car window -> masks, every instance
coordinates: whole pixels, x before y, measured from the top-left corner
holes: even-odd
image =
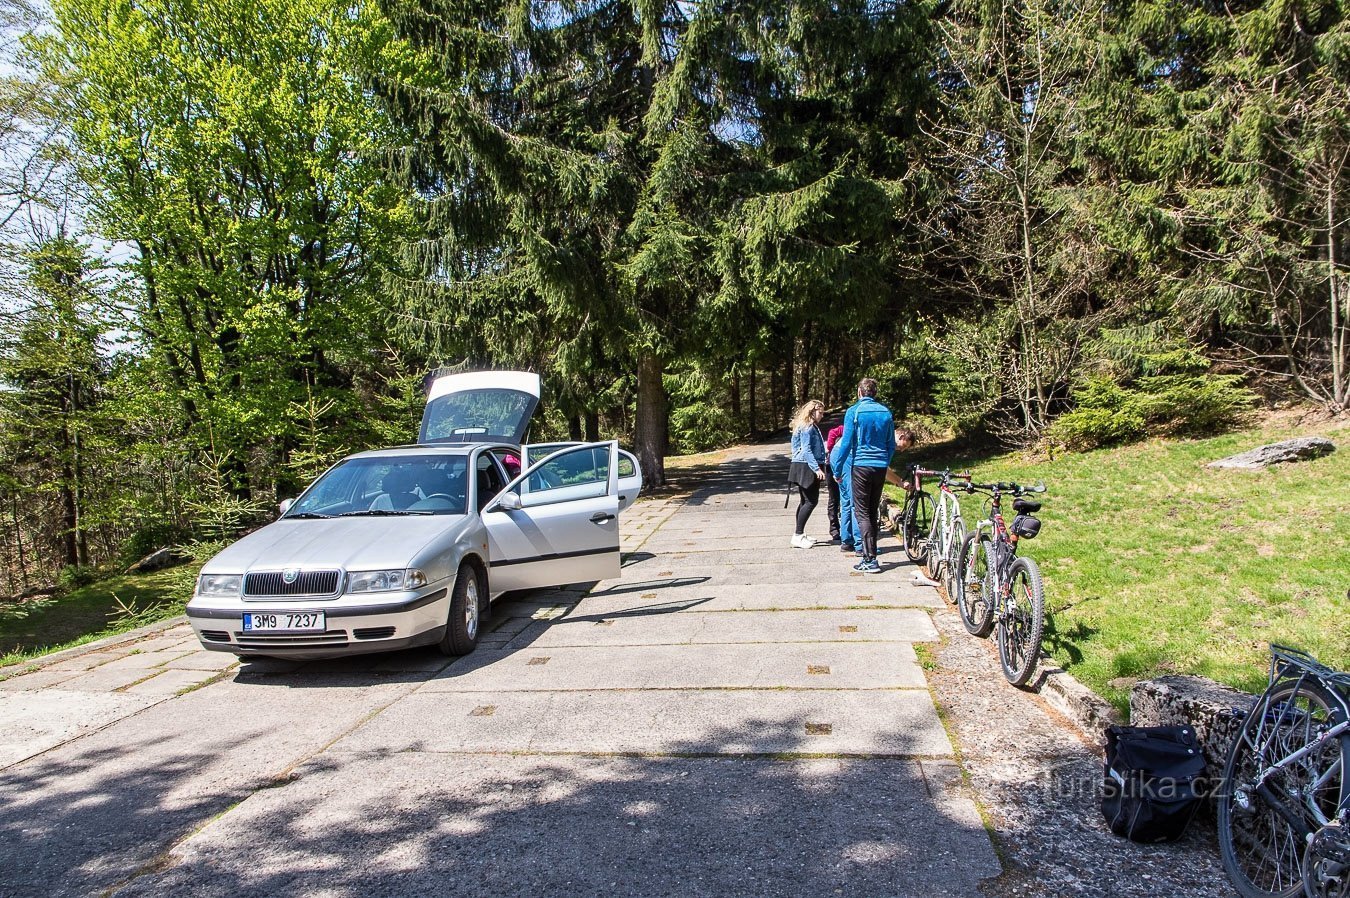
[[[522,434],[537,403],[536,397],[515,390],[503,389],[480,389],[466,392],[452,393],[432,400],[425,410],[420,441],[484,442],[494,440],[516,441]]]
[[[632,458],[620,452],[618,464],[618,476],[621,478],[626,478],[634,476],[636,472],[635,466]]]
[[[395,457],[353,458],[343,461],[321,477],[287,511],[285,518],[325,517],[355,515],[436,514],[465,514],[467,487],[467,458],[460,456],[430,455],[400,455]]]
[[[532,472],[526,479],[527,489],[522,498],[527,505],[536,505],[605,495],[608,490],[608,447],[584,447],[565,452],[551,459]]]
[[[603,448],[593,447],[585,449],[569,452],[549,461],[533,473],[529,479],[531,491],[567,486],[571,486],[608,479],[608,450]]]
[[[523,447],[525,454],[525,464],[528,466],[568,446],[574,444],[568,443],[543,443],[541,444],[533,444]]]
[[[505,485],[506,481],[492,453],[484,452],[479,456],[476,466],[477,488],[477,508],[480,512],[488,502],[497,495]]]

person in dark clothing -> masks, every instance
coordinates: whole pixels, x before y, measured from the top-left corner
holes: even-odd
[[[844,429],[840,425],[830,429],[826,437],[827,466],[825,482],[828,490],[827,515],[829,521],[831,541],[840,542],[843,533],[852,533],[851,522],[841,528],[841,473],[834,468],[828,457]],[[851,497],[847,507],[851,512]]]
[[[889,409],[876,400],[877,382],[871,378],[864,378],[858,385],[859,400],[845,413],[844,430],[830,457],[842,463],[843,459],[851,456],[852,464],[851,473],[855,521],[863,558],[853,569],[865,573],[879,573],[881,569],[877,559],[878,513],[882,489],[896,445],[894,419]]]

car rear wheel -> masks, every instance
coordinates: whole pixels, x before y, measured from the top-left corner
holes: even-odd
[[[439,646],[442,653],[451,656],[465,655],[473,651],[478,641],[481,619],[481,602],[482,590],[478,573],[471,564],[463,564],[459,569],[452,592],[449,607],[447,625]]]

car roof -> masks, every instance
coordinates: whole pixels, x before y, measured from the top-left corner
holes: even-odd
[[[515,448],[505,444],[475,443],[436,443],[434,444],[407,444],[380,449],[363,451],[348,456],[343,460],[362,458],[378,458],[385,457],[396,458],[402,455],[414,454],[423,455],[465,456],[478,449],[511,449]]]

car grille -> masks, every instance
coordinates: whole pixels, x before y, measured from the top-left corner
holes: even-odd
[[[395,626],[383,626],[385,627],[363,628],[353,629],[353,636],[358,640],[382,639],[392,637],[395,633]]]
[[[211,642],[228,643],[230,640],[229,633],[224,631],[207,630],[203,630],[200,635],[204,639]]]
[[[246,634],[238,631],[234,633],[236,643],[241,646],[257,648],[341,645],[348,643],[348,635],[346,630],[330,630],[324,633]]]
[[[249,597],[255,596],[266,597],[289,596],[328,596],[337,593],[340,581],[340,571],[302,571],[298,573],[294,582],[289,584],[285,583],[281,572],[259,572],[246,574],[244,584],[244,596]]]

